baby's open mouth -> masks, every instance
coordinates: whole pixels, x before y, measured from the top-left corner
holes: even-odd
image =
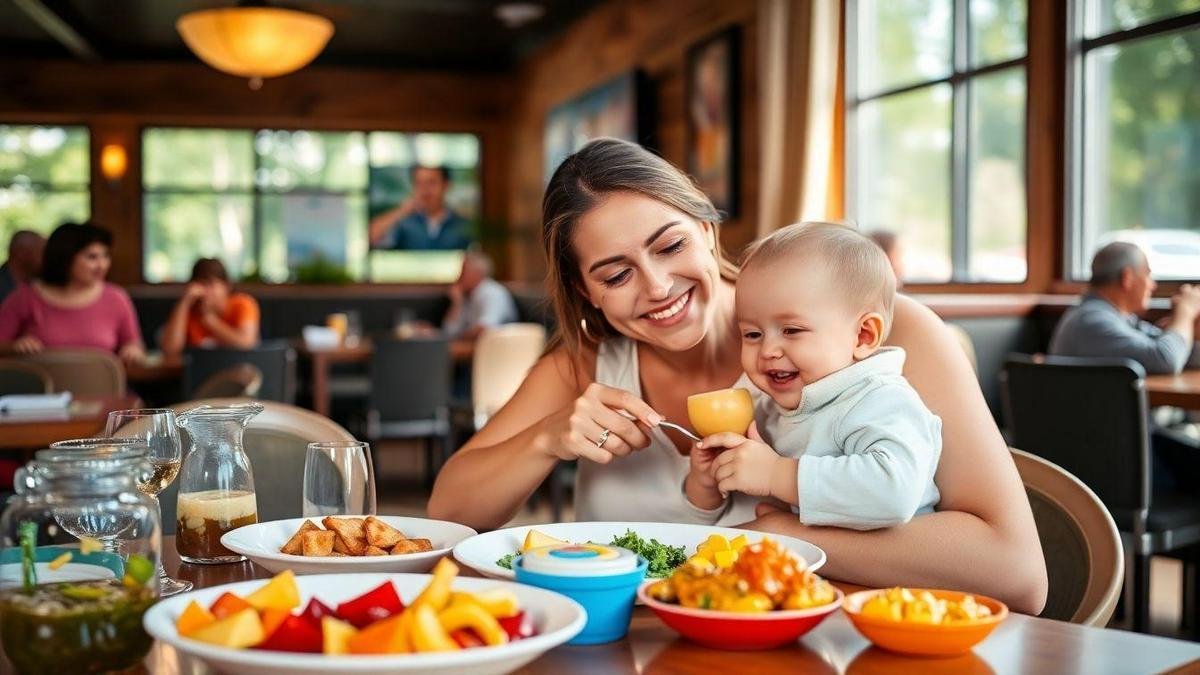
[[[798,371],[773,369],[766,371],[766,375],[774,385],[783,385],[793,382],[798,376]]]

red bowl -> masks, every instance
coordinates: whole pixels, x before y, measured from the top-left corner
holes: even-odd
[[[780,610],[758,613],[744,613],[688,608],[656,600],[648,595],[647,588],[656,581],[648,581],[638,588],[638,598],[646,605],[668,626],[686,638],[703,646],[727,650],[762,650],[776,648],[793,642],[814,628],[840,607],[844,594],[835,587],[836,599],[829,604],[802,610]]]

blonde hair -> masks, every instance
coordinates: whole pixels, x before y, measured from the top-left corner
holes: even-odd
[[[719,226],[721,216],[710,200],[687,175],[665,160],[634,143],[610,138],[593,140],[563,161],[553,174],[544,194],[542,236],[547,261],[546,294],[553,306],[557,327],[547,351],[563,344],[572,358],[577,358],[585,341],[596,344],[617,334],[599,309],[588,304],[580,292],[583,282],[572,243],[575,228],[581,218],[610,194],[621,192],[640,194],[667,205],[699,221],[710,223],[717,244],[713,252],[722,278],[732,282],[737,278],[737,266],[727,258],[720,247]]]
[[[827,268],[846,299],[869,311],[878,312],[883,318],[885,339],[891,326],[896,292],[896,280],[885,253],[872,239],[858,232],[854,227],[844,223],[810,221],[789,225],[754,243],[747,249],[742,262],[743,273],[786,258],[803,257],[818,261]]]

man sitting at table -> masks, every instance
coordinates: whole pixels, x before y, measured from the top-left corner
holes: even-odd
[[[1174,374],[1186,367],[1200,367],[1200,351],[1194,339],[1200,327],[1200,289],[1183,283],[1172,299],[1172,312],[1157,325],[1138,319],[1138,313],[1146,311],[1156,286],[1146,256],[1135,244],[1116,241],[1103,247],[1094,255],[1089,286],[1079,305],[1069,310],[1058,323],[1050,341],[1049,354],[1079,357],[1127,357],[1140,363],[1148,374]],[[1200,479],[1200,447],[1189,437],[1155,425],[1152,434],[1155,489],[1194,489],[1195,481]]]
[[[372,249],[422,250],[454,250],[467,248],[471,242],[469,221],[446,204],[445,198],[451,182],[449,169],[443,167],[413,166],[410,171],[412,195],[398,206],[376,216],[369,222],[369,237]]]
[[[1200,327],[1200,288],[1184,283],[1172,299],[1172,313],[1157,326],[1139,319],[1137,315],[1147,309],[1156,286],[1146,256],[1135,244],[1115,241],[1103,247],[1094,255],[1089,286],[1079,305],[1068,311],[1059,322],[1050,341],[1049,352],[1056,355],[1083,357],[1127,357],[1140,363],[1148,374],[1178,373],[1185,367],[1200,367],[1200,353],[1194,338]]]
[[[260,311],[256,301],[248,294],[233,292],[225,267],[219,259],[203,258],[196,261],[183,296],[174,307],[161,335],[160,346],[164,354],[170,356],[178,355],[187,347],[223,347],[239,349],[251,349],[259,343]]]
[[[472,342],[487,328],[516,321],[518,317],[517,309],[513,297],[505,286],[492,278],[492,262],[486,254],[478,251],[469,251],[464,255],[459,279],[447,289],[451,305],[443,320],[442,331],[451,340]]]

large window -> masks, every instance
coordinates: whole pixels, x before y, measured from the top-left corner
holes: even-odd
[[[447,166],[453,178],[446,202],[459,214],[474,221],[479,215],[478,137],[468,134],[410,134],[395,132],[218,129],[204,128],[148,128],[143,135],[144,277],[151,282],[185,280],[196,257],[219,257],[236,277],[272,282],[382,279],[443,280],[456,276],[459,255],[426,255],[368,251],[367,224],[370,216],[404,201],[410,189],[408,168],[414,165]]]
[[[89,133],[84,126],[66,126],[0,125],[0,256],[13,232],[24,229],[47,233],[64,222],[86,220],[90,215]]]
[[[1086,280],[1091,257],[1098,248],[1114,240],[1136,243],[1146,252],[1154,276],[1165,279],[1200,279],[1200,0],[1090,0],[1073,4],[1071,27],[1072,63],[1071,196],[1068,207],[1067,268],[1075,279]]]
[[[1022,0],[851,0],[848,5],[847,60],[848,123],[847,127],[848,213],[863,231],[886,229],[897,233],[904,253],[905,280],[913,282],[1018,282],[1026,279],[1026,2]]]

